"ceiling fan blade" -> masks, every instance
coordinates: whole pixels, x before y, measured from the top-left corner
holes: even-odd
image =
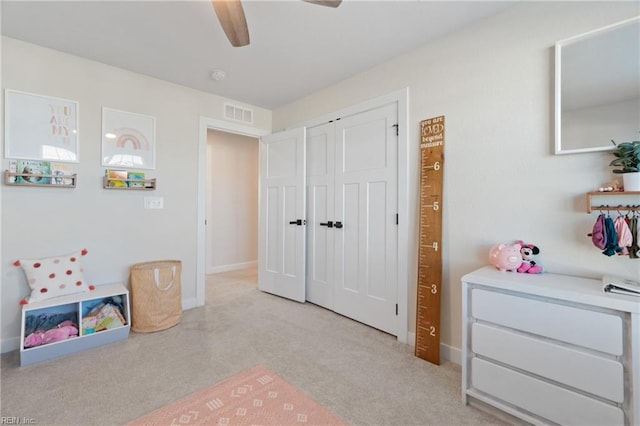
[[[303,0],[303,1],[319,5],[331,7],[335,8],[339,6],[341,4],[342,0]]]
[[[240,0],[212,0],[213,6],[219,21],[232,46],[237,47],[248,45],[250,42],[248,28],[243,8]]]

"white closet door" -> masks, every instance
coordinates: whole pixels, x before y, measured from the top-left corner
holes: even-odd
[[[334,221],[342,223],[342,227],[334,228],[335,247],[334,296],[334,311],[397,336],[397,232],[396,215],[398,211],[397,189],[398,121],[397,103],[344,118],[336,122],[335,211]]]
[[[307,275],[306,288],[308,301],[326,308],[333,310],[334,288],[333,278],[334,252],[334,180],[335,158],[335,126],[332,122],[323,125],[307,129],[307,265]]]
[[[260,140],[260,197],[259,260],[259,290],[301,302],[305,301],[305,151],[305,127],[266,136]]]

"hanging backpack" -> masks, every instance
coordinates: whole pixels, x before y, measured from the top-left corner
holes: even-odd
[[[621,247],[621,251],[617,254],[622,255],[629,255],[628,247],[632,245],[633,239],[631,232],[627,223],[624,216],[617,216],[614,222],[615,229],[617,234],[618,240],[617,244]]]
[[[628,247],[629,253],[629,257],[635,259],[640,258],[640,254],[639,239],[640,239],[638,229],[638,217],[635,215],[630,219],[629,224],[630,232],[632,236],[632,244]]]
[[[599,249],[604,250],[606,246],[605,216],[602,212],[597,218],[594,224],[592,232],[587,236],[591,236],[593,244]]]
[[[604,225],[606,237],[606,244],[604,249],[603,254],[607,256],[612,256],[621,251],[622,249],[618,245],[618,237],[615,229],[615,225],[613,219],[608,215],[604,220]]]

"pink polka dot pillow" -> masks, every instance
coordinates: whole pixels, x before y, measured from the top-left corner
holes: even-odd
[[[64,255],[49,258],[33,259],[20,259],[13,264],[22,267],[25,273],[29,287],[31,288],[31,295],[28,302],[39,301],[70,294],[90,291],[93,286],[89,286],[85,281],[83,274],[83,269],[80,263],[80,258],[88,253],[85,248],[84,250]]]

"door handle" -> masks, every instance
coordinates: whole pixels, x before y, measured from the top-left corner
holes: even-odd
[[[306,220],[303,221],[302,219],[298,219],[294,221],[290,221],[289,224],[300,226],[303,226],[301,225],[306,224]]]
[[[334,225],[332,221],[328,221],[327,223],[321,223],[318,225],[323,226],[327,226],[329,228],[333,228]]]
[[[343,225],[341,221],[336,221],[338,222],[335,222],[334,226],[339,229],[343,228]]]

